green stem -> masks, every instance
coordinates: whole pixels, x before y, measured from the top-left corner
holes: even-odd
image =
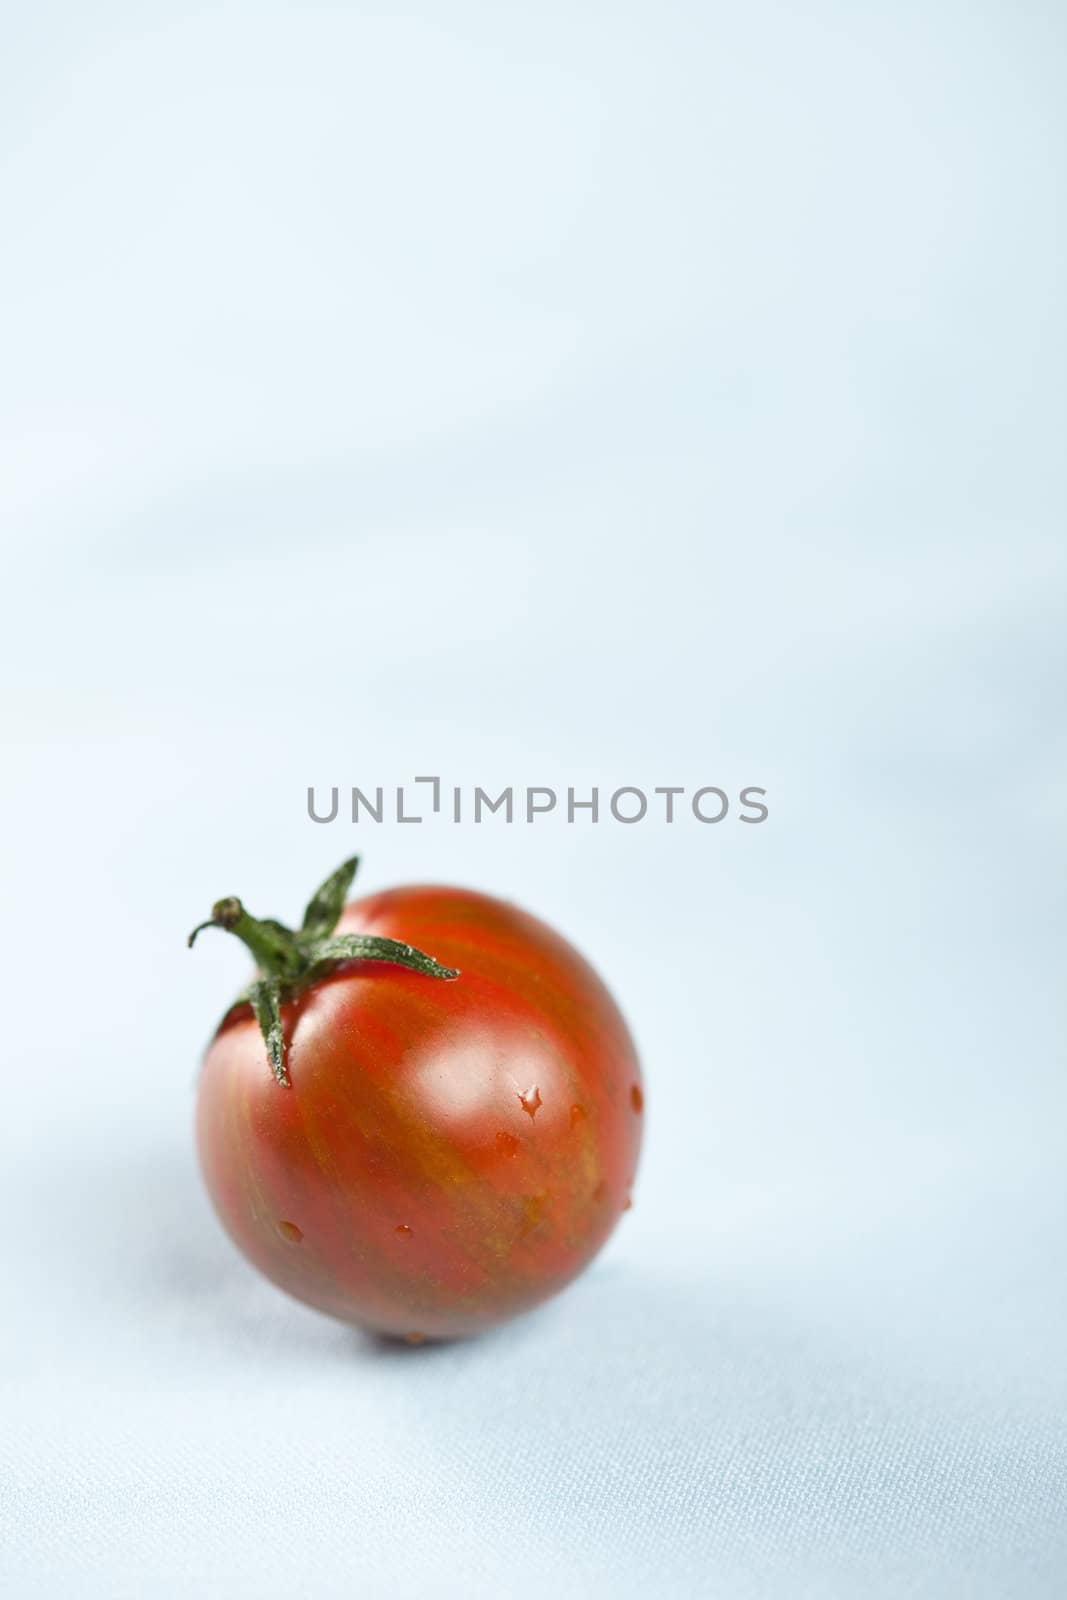
[[[292,933],[276,921],[256,919],[247,912],[238,897],[226,897],[215,903],[210,919],[193,930],[188,939],[188,947],[192,947],[199,933],[208,927],[218,927],[234,935],[246,945],[261,972],[280,979],[298,979],[307,970],[309,963],[305,954],[301,952]]]
[[[215,903],[210,918],[196,927],[187,939],[191,948],[202,929],[216,926],[240,939],[251,952],[260,977],[234,1002],[251,1004],[262,1033],[273,1073],[280,1087],[290,1088],[280,1006],[348,960],[373,960],[407,968],[428,977],[448,980],[458,978],[458,970],[445,967],[423,952],[391,938],[354,934],[332,936],[358,863],[352,857],[322,884],[307,906],[302,928],[298,933],[274,919],[256,919],[249,914],[238,897],[227,897]]]

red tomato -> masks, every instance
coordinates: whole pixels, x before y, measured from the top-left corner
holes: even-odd
[[[628,1029],[606,988],[578,952],[545,924],[503,901],[461,889],[408,886],[347,904],[336,931],[401,940],[460,970],[453,982],[375,960],[347,960],[281,1005],[289,1088],[272,1076],[260,1030],[246,1005],[229,1013],[208,1049],[198,1090],[197,1135],[202,1170],[219,1217],[244,1254],[280,1287],[324,1312],[409,1341],[470,1334],[537,1305],[577,1275],[602,1246],[629,1202],[641,1141],[644,1101],[639,1067]]]

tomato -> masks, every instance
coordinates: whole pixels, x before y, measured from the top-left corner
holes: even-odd
[[[278,923],[255,924],[236,900],[218,903],[212,918],[250,943],[264,972],[280,974],[276,1008],[240,1003],[225,1017],[206,1053],[198,1091],[196,1130],[202,1173],[221,1221],[243,1253],[277,1286],[326,1313],[411,1342],[471,1334],[531,1308],[559,1290],[591,1261],[629,1203],[641,1142],[644,1100],[640,1069],[627,1026],[605,986],[578,952],[547,925],[503,900],[458,888],[415,886],[379,893],[345,905],[332,939],[312,945],[302,973],[270,953],[274,934],[301,941]],[[382,960],[344,956],[352,949],[380,951]],[[278,1050],[272,1073],[264,1037]]]

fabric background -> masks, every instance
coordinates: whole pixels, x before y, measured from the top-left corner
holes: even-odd
[[[7,1596],[690,1596],[1037,1600],[1067,1589],[1063,983],[1063,15],[1047,4],[487,6],[46,4],[8,16],[0,72],[0,522],[5,530],[4,1051],[0,1177],[5,1296],[0,1338],[0,1585]],[[363,887],[445,878],[510,896],[556,924],[590,955],[623,1002],[646,1063],[648,1140],[633,1209],[585,1279],[539,1313],[474,1343],[409,1351],[377,1343],[285,1300],[234,1254],[201,1193],[191,1141],[192,1084],[204,1040],[246,970],[237,947],[183,938],[220,893],[293,917],[313,883],[353,848],[364,853]],[[306,786],[400,784],[428,772],[459,784],[766,786],[767,824],[582,824],[315,826],[305,815]]]

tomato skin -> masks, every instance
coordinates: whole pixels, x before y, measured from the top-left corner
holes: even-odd
[[[388,891],[347,904],[337,930],[401,939],[461,971],[449,982],[376,961],[350,962],[283,1008],[291,1088],[274,1082],[258,1027],[245,1007],[227,1017],[207,1050],[197,1097],[197,1143],[205,1182],[222,1222],[244,1254],[281,1288],[323,1311],[383,1333],[416,1339],[469,1335],[534,1306],[566,1285],[600,1250],[630,1198],[644,1123],[641,1072],[626,1024],[602,982],[575,949],[543,923],[502,900],[460,889],[417,886]]]

